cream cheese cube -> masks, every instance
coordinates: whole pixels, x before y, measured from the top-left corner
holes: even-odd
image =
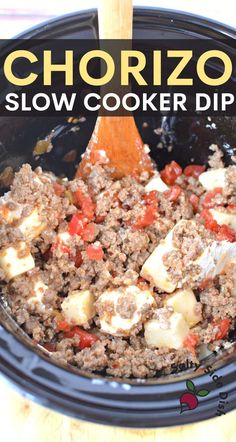
[[[52,249],[56,251],[58,257],[60,257],[64,255],[66,253],[70,253],[70,247],[71,235],[69,234],[70,233],[66,231],[58,234],[55,239],[53,244]]]
[[[17,249],[11,246],[1,250],[0,255],[0,266],[4,271],[8,279],[11,279],[32,269],[36,266],[33,258],[24,241],[19,243],[19,248]],[[24,250],[28,252],[25,257],[19,258],[18,255],[18,251],[23,252]]]
[[[31,214],[24,218],[18,226],[19,230],[21,231],[25,238],[25,239],[29,241],[39,236],[41,232],[45,229],[45,225],[41,220],[37,209],[34,209],[31,213]]]
[[[153,347],[157,348],[161,348],[166,347],[172,349],[180,349],[183,345],[184,341],[187,337],[190,331],[189,327],[182,314],[175,312],[169,317],[169,328],[162,328],[162,325],[158,319],[152,319],[147,321],[144,325],[145,332],[144,335],[147,345]]]
[[[70,323],[76,325],[82,325],[86,323],[95,316],[96,312],[94,304],[95,300],[94,295],[88,290],[83,291],[75,290],[68,294],[67,298],[63,302],[61,306],[66,320]]]
[[[29,241],[39,236],[46,226],[41,220],[39,216],[39,212],[37,208],[34,208],[29,215],[20,220],[22,214],[24,208],[28,206],[22,205],[14,202],[14,206],[15,206],[14,210],[10,210],[7,204],[11,202],[11,192],[7,192],[0,200],[0,216],[7,222],[5,223],[11,224],[16,221],[21,220],[17,226],[24,236],[27,241]]]
[[[141,290],[135,286],[131,286],[123,289],[107,291],[100,296],[98,301],[99,309],[99,315],[101,330],[114,336],[129,336],[134,328],[141,322],[144,310],[145,311],[154,304],[154,298],[149,290]],[[127,311],[128,311],[130,300],[132,300],[132,313],[130,316],[121,314],[119,310],[119,303],[122,302],[127,305]]]
[[[167,191],[169,188],[164,182],[161,178],[159,174],[155,174],[148,183],[145,187],[146,192],[154,191],[163,192]]]
[[[33,287],[33,291],[32,296],[27,300],[28,304],[33,305],[38,303],[43,305],[45,307],[43,303],[43,298],[45,293],[48,289],[48,287],[47,285],[43,283],[43,282],[40,278],[36,280]]]
[[[223,210],[219,209],[209,209],[210,212],[213,218],[219,225],[223,225],[223,224],[227,225],[232,228],[236,230],[236,214],[231,213],[228,211],[224,209]]]
[[[17,203],[14,202],[15,207],[14,210],[10,210],[8,206],[7,208],[7,203],[11,201],[10,200],[9,196],[10,192],[9,192],[6,194],[1,198],[0,199],[0,215],[6,222],[7,223],[11,224],[12,223],[20,218],[22,211],[22,206]]]
[[[204,172],[199,176],[199,181],[206,190],[209,191],[213,190],[218,187],[222,188],[225,186],[226,182],[226,173],[227,169],[225,168],[220,168],[218,169],[211,169]]]
[[[162,240],[145,262],[141,270],[141,276],[149,281],[162,291],[168,293],[172,293],[177,287],[177,283],[173,282],[166,266],[164,265],[163,258],[167,253],[177,250],[173,244],[173,234],[177,226],[180,226],[183,222],[185,223],[194,224],[195,222],[191,220],[188,221],[184,220],[180,220],[168,234],[164,240]],[[236,256],[236,243],[231,243],[227,241],[213,241],[208,245],[204,251],[196,260],[192,261],[192,265],[196,267],[194,280],[197,282],[209,277],[213,278],[224,270],[225,266],[234,260]],[[178,282],[178,288],[181,288],[188,279],[188,275],[182,279],[183,280]]]
[[[213,278],[222,272],[226,266],[230,264],[236,257],[236,243],[231,243],[227,241],[213,241],[204,251],[201,256],[192,263],[200,267],[200,273],[196,275],[196,280],[200,281],[208,277]]]
[[[165,299],[164,304],[165,305],[173,307],[174,311],[182,314],[185,320],[188,324],[190,328],[194,326],[202,320],[201,310],[198,311],[198,306],[201,306],[201,304],[197,302],[194,292],[190,288],[185,290],[178,290],[169,296]]]
[[[152,283],[161,290],[169,293],[173,292],[176,288],[176,284],[172,281],[167,271],[167,269],[163,262],[163,256],[168,253],[174,251],[175,249],[172,243],[173,234],[174,230],[178,223],[177,223],[175,227],[169,232],[165,239],[161,241],[159,245],[157,246],[149,257],[145,262],[141,270],[141,276],[146,279]]]

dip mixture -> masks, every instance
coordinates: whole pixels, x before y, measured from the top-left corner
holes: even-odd
[[[85,370],[118,377],[146,378],[172,372],[174,366],[191,361],[198,362],[202,349],[207,347],[212,350],[228,339],[229,332],[234,329],[236,313],[236,166],[224,167],[218,147],[213,145],[208,167],[192,164],[183,169],[174,161],[150,178],[145,171],[141,177],[130,176],[117,180],[113,179],[108,160],[102,151],[95,164],[91,166],[86,179],[63,180],[38,168],[34,172],[27,163],[16,173],[9,191],[0,200],[0,273],[2,294],[10,309],[12,316],[33,341],[50,353],[52,358]]]

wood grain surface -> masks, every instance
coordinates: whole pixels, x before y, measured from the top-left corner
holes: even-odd
[[[234,442],[236,439],[235,435],[236,425],[236,411],[214,419],[196,424],[168,429],[144,430],[139,429],[135,430],[123,429],[88,423],[76,420],[51,411],[32,402],[22,397],[8,386],[0,382],[0,416],[1,442],[118,442],[122,441],[127,442],[215,442]]]

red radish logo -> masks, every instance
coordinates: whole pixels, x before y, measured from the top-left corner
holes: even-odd
[[[180,414],[184,412],[189,410],[193,410],[197,408],[199,403],[198,398],[197,396],[202,397],[206,397],[209,393],[209,391],[205,389],[201,389],[197,391],[195,386],[193,382],[191,380],[187,380],[186,382],[186,386],[188,391],[183,393],[180,398],[180,403],[181,409]]]

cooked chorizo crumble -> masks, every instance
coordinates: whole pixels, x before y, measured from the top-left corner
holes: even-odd
[[[60,179],[37,168],[34,172],[27,163],[16,173],[9,191],[0,200],[0,270],[2,294],[17,322],[28,335],[55,359],[83,369],[113,376],[144,378],[172,372],[172,367],[189,361],[198,362],[201,357],[200,348],[207,345],[213,348],[228,339],[228,334],[235,327],[236,306],[236,166],[224,167],[220,150],[212,145],[213,154],[209,160],[209,169],[201,165],[189,165],[184,170],[174,161],[150,178],[146,172],[138,178],[130,176],[114,180],[108,163],[91,165],[87,179]]]

